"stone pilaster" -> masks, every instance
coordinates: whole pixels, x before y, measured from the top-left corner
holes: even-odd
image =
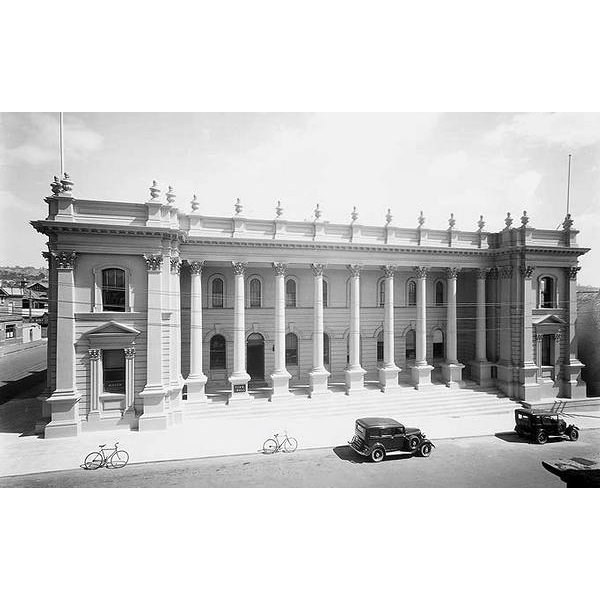
[[[458,273],[460,269],[456,267],[450,267],[446,269],[447,289],[447,324],[446,347],[446,360],[442,367],[443,376],[447,387],[458,387],[462,380],[462,370],[465,366],[458,362],[457,353],[457,281]]]
[[[578,358],[577,338],[576,331],[577,309],[577,274],[582,267],[576,266],[572,266],[565,269],[565,273],[567,278],[567,285],[568,295],[567,299],[568,317],[568,323],[565,329],[567,347],[563,352],[562,358],[561,396],[566,398],[575,399],[585,398],[587,394],[587,390],[585,382],[581,378],[581,370],[584,366]],[[560,344],[559,349],[563,347]]]
[[[163,254],[144,255],[147,267],[147,341],[146,364],[146,384],[140,395],[143,402],[143,413],[139,419],[139,428],[140,432],[149,430],[166,429],[168,425],[167,415],[165,409],[165,399],[168,392],[163,385],[162,376],[162,319],[163,297],[162,280]]]
[[[416,355],[415,366],[411,368],[412,382],[416,389],[431,385],[431,372],[434,368],[426,363],[426,287],[428,271],[428,267],[419,266],[414,268],[414,272],[417,279],[417,315],[416,338]]]
[[[101,350],[97,348],[91,348],[88,350],[90,382],[89,396],[90,406],[87,418],[88,422],[99,422],[101,415],[99,400],[101,382],[100,379],[100,366]]]
[[[324,332],[323,315],[323,272],[324,266],[321,264],[312,264],[311,267],[314,277],[314,308],[313,331],[313,367],[309,375],[310,380],[309,397],[313,397],[322,394],[329,393],[328,386],[328,379],[330,374],[325,368],[323,362],[323,336]]]
[[[360,364],[360,272],[362,267],[359,265],[348,265],[348,269],[351,274],[350,287],[351,291],[350,304],[349,352],[349,364],[345,372],[346,394],[350,395],[364,390],[364,375],[366,372]]]
[[[285,344],[285,331],[286,327],[285,312],[285,278],[287,265],[280,263],[273,263],[273,268],[275,288],[275,359],[274,372],[270,375],[273,389],[270,401],[293,397],[289,390],[289,381],[291,377],[290,373],[286,369]]]
[[[51,407],[51,421],[45,426],[44,434],[46,438],[77,436],[81,430],[81,425],[79,411],[79,402],[81,395],[76,388],[75,369],[75,330],[74,307],[74,271],[77,254],[73,251],[69,252],[63,251],[57,252],[51,251],[57,273],[57,295],[55,299],[57,306],[56,337],[56,346],[59,350],[56,354],[56,375],[55,388],[52,394],[46,401]]]
[[[242,262],[232,262],[235,280],[234,293],[234,359],[233,372],[229,379],[231,386],[230,400],[246,400],[251,398],[248,392],[248,382],[251,378],[246,371],[246,353],[245,330],[245,279],[246,263]]]
[[[476,334],[475,359],[471,364],[471,376],[481,387],[489,387],[491,384],[491,365],[487,359],[486,320],[486,279],[489,273],[488,269],[481,268],[476,270]]]
[[[170,395],[171,417],[174,424],[181,423],[183,419],[182,395],[183,379],[181,373],[181,333],[180,304],[180,280],[181,262],[177,250],[173,250],[170,260],[169,304],[171,313],[170,330],[170,383],[169,387]],[[171,197],[170,204],[174,201],[175,196],[170,186],[167,198]]]
[[[190,325],[190,372],[186,380],[187,390],[187,399],[184,405],[185,412],[193,412],[208,401],[205,391],[207,378],[203,372],[203,346],[202,301],[202,279],[203,261],[191,261],[189,265],[191,273]]]
[[[520,398],[528,402],[539,400],[541,395],[541,391],[538,379],[538,366],[534,363],[533,348],[533,327],[532,320],[534,304],[534,294],[532,284],[532,277],[536,267],[529,265],[521,265],[519,269],[520,277],[522,308],[521,330],[520,334],[522,347],[521,356],[521,365],[519,365],[519,380],[521,389]]]
[[[384,336],[384,366],[379,369],[379,381],[382,392],[388,392],[399,388],[398,379],[398,375],[401,369],[395,364],[394,355],[394,332],[394,277],[395,267],[391,265],[387,265],[382,267],[385,276],[384,285],[385,294],[384,303],[384,322],[383,326]]]

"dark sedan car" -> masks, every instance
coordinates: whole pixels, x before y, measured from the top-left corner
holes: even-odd
[[[381,462],[389,452],[401,451],[415,453],[423,457],[430,456],[433,445],[418,428],[406,427],[392,418],[361,418],[356,420],[355,427],[355,435],[349,443],[352,449],[363,456],[370,456],[374,462]]]

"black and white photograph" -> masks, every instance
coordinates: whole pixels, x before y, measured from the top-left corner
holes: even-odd
[[[228,0],[221,5],[127,7],[111,2],[100,12],[71,2],[10,9],[23,35],[4,42],[6,95],[0,99],[0,494],[8,538],[32,564],[15,567],[12,577],[63,578],[64,584],[48,584],[48,596],[75,598],[89,588],[99,597],[112,593],[103,557],[89,580],[91,554],[114,552],[122,594],[166,595],[330,597],[373,594],[391,574],[405,593],[470,598],[537,592],[532,575],[550,577],[559,543],[585,581],[593,561],[590,541],[600,476],[600,97],[592,79],[594,18],[551,2],[544,11],[512,2],[485,13],[478,3],[409,5],[322,2],[297,5],[260,1],[254,6]],[[68,559],[78,575],[64,578]],[[56,558],[44,563],[47,548],[56,549]]]

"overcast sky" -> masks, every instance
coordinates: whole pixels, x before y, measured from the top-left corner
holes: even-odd
[[[567,156],[573,153],[571,207],[581,246],[593,247],[600,236],[600,113],[537,113],[521,114],[473,113],[363,113],[357,114],[225,113],[66,113],[65,118],[65,166],[75,183],[74,195],[84,198],[144,202],[153,178],[164,191],[171,184],[177,193],[177,205],[187,212],[192,194],[197,193],[201,213],[231,216],[236,198],[240,197],[247,217],[272,218],[277,200],[282,201],[285,219],[309,219],[316,203],[320,203],[324,221],[349,222],[353,205],[357,207],[360,222],[383,225],[386,211],[391,208],[396,226],[416,227],[419,210],[423,210],[428,228],[446,228],[450,212],[454,213],[458,229],[475,230],[479,215],[483,213],[489,232],[501,230],[507,210],[513,214],[516,225],[523,210],[528,210],[531,226],[553,229],[564,219],[566,204]],[[31,228],[28,221],[45,217],[48,209],[42,198],[50,194],[49,182],[59,170],[57,113],[0,113],[0,265],[44,265],[41,255],[46,239]],[[600,250],[594,250],[580,260],[583,268],[579,278],[581,284],[600,285]]]

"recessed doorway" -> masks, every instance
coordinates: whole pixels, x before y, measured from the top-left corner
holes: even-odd
[[[251,378],[251,381],[264,381],[265,377],[264,370],[264,337],[258,333],[251,333],[247,339],[247,371]]]

